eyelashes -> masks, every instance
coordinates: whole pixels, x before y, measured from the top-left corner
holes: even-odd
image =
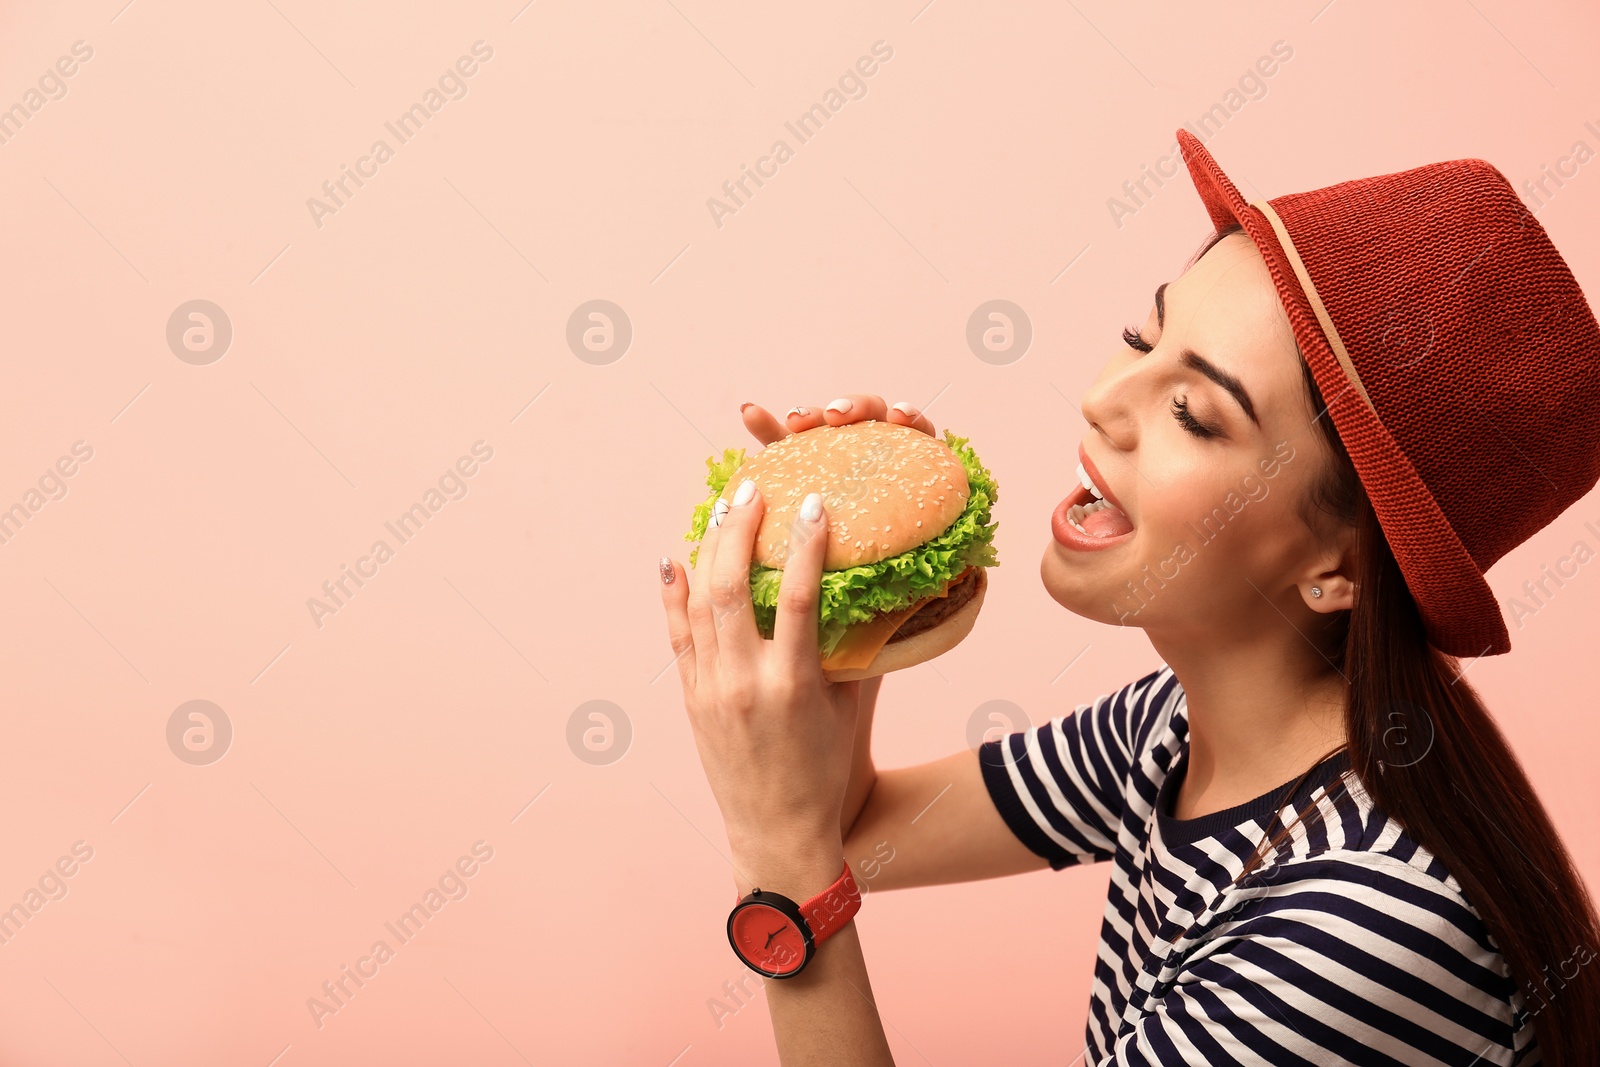
[[[1175,398],[1171,401],[1171,410],[1176,421],[1188,432],[1197,437],[1204,439],[1220,436],[1219,432],[1199,421],[1189,410],[1187,398]],[[1122,340],[1131,348],[1142,353],[1150,353],[1154,346],[1145,340],[1133,326],[1126,326],[1122,332]]]
[[[1215,431],[1201,423],[1188,411],[1187,398],[1174,398],[1172,402],[1172,408],[1175,419],[1189,432],[1201,438],[1209,438],[1217,435]]]

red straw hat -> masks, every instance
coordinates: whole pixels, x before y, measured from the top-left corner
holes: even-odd
[[[1509,652],[1510,635],[1483,572],[1587,493],[1600,478],[1600,326],[1564,259],[1500,171],[1479,158],[1448,161],[1248,203],[1195,136],[1181,128],[1176,132],[1188,169],[1216,229],[1240,222],[1266,260],[1296,337],[1436,648],[1455,657],[1475,657]]]

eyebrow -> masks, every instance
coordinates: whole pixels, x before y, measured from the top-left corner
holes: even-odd
[[[1225,390],[1235,399],[1245,414],[1259,429],[1260,425],[1253,403],[1242,382],[1236,377],[1212,363],[1191,349],[1185,348],[1180,354],[1180,362],[1201,374]],[[1164,328],[1165,309],[1164,294],[1169,283],[1164,282],[1155,289],[1154,299],[1159,327]]]

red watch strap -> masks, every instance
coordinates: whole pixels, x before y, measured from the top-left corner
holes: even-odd
[[[861,894],[847,860],[842,872],[832,885],[799,905],[800,909],[810,928],[814,943],[818,945],[849,922],[861,906]]]

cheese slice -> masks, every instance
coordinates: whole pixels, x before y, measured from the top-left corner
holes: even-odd
[[[951,586],[966,573],[965,569],[961,575],[946,581],[939,591],[907,607],[852,626],[836,646],[832,654],[824,658],[821,665],[824,670],[844,670],[865,668],[871,663],[903,622],[933,600],[947,596]]]

